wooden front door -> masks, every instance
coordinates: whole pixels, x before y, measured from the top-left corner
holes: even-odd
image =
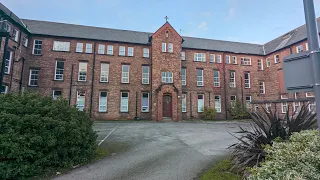
[[[172,99],[171,95],[163,95],[163,117],[172,117]]]

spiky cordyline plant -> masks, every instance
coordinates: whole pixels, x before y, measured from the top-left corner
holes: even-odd
[[[299,132],[302,130],[311,129],[316,122],[316,114],[309,111],[308,106],[303,105],[297,115],[289,116],[289,111],[285,114],[284,118],[279,118],[277,111],[273,113],[269,108],[269,113],[264,107],[262,112],[250,112],[251,117],[254,123],[250,126],[249,130],[244,128],[240,126],[240,131],[234,133],[240,134],[240,138],[234,135],[232,135],[240,141],[228,147],[233,150],[232,154],[233,168],[243,170],[247,167],[259,166],[259,162],[263,161],[266,155],[264,148],[267,145],[272,145],[273,140],[279,137],[284,140],[288,139],[293,132]]]

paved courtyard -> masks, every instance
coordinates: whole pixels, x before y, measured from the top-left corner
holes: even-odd
[[[227,147],[237,141],[227,132],[234,132],[238,130],[238,125],[246,126],[248,123],[232,122],[200,123],[176,123],[172,122],[166,123],[140,122],[110,122],[106,123],[95,123],[94,128],[98,133],[98,142],[101,146],[113,148],[117,152],[106,158],[89,165],[78,168],[62,176],[55,178],[62,180],[87,180],[91,179],[98,180],[187,180],[195,178],[213,162],[224,156],[228,152]]]

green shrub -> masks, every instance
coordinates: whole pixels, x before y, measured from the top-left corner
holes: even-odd
[[[222,160],[216,164],[201,176],[201,180],[240,180],[241,178],[241,176],[236,174],[231,171],[230,170],[232,165],[230,159],[224,159]]]
[[[207,107],[205,107],[202,114],[202,118],[205,120],[214,120],[214,119],[216,115],[216,109]]]
[[[96,134],[92,129],[93,123],[86,113],[78,111],[76,108],[69,106],[67,101],[63,99],[54,100],[50,97],[42,97],[36,94],[30,94],[26,93],[21,95],[14,94],[0,95],[0,179],[22,179],[43,173],[49,168],[60,167],[68,167],[82,163],[94,158],[96,147]]]
[[[230,114],[232,117],[232,119],[249,119],[250,117],[250,113],[249,115],[247,107],[243,106],[242,105],[240,102],[235,102],[231,107],[229,110]]]
[[[255,167],[250,169],[251,175],[249,176],[249,180],[268,179],[283,180],[288,179],[297,179],[320,180],[320,137],[317,130],[307,130],[299,133],[295,133],[290,137],[289,141],[279,142],[274,142],[272,146],[267,146],[265,149],[267,156],[265,162],[261,163],[261,167]]]

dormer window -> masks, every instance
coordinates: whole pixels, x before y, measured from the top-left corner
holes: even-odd
[[[168,35],[168,31],[166,31],[166,38],[168,38],[169,34]]]

